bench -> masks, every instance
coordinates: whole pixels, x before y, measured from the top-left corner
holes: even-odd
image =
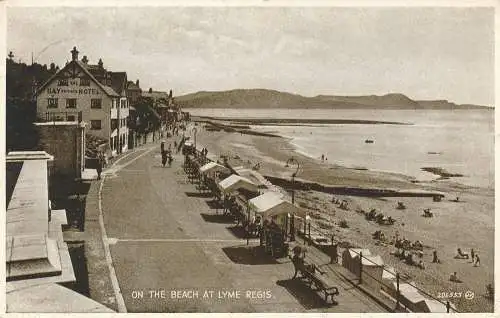
[[[292,260],[296,272],[293,278],[295,278],[297,273],[300,273],[301,277],[312,290],[313,283],[317,291],[320,291],[324,293],[325,302],[328,302],[328,297],[330,297],[333,304],[337,304],[333,297],[339,295],[338,287],[332,286],[330,282],[326,279],[325,272],[321,272],[318,267],[314,264],[307,264],[302,260],[294,259],[296,260]]]

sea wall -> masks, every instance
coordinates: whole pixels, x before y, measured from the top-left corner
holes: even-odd
[[[296,180],[293,184],[290,179],[281,178],[275,176],[265,175],[264,177],[274,185],[282,187],[282,188],[308,191],[310,190],[333,194],[351,195],[355,196],[374,197],[437,197],[441,198],[445,195],[440,192],[427,191],[423,190],[402,190],[386,189],[374,188],[352,187],[328,185],[302,180]]]

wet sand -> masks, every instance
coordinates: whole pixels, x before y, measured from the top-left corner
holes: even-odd
[[[446,196],[441,202],[434,202],[430,197],[379,198],[339,195],[334,196],[339,199],[346,199],[350,204],[350,211],[339,209],[338,205],[331,203],[332,195],[313,191],[296,191],[296,203],[302,207],[308,209],[317,226],[328,228],[334,223],[333,230],[323,229],[324,234],[333,234],[336,240],[349,242],[354,245],[370,249],[372,253],[381,255],[387,265],[394,267],[436,298],[440,292],[462,292],[462,298],[449,299],[462,312],[493,312],[493,302],[485,298],[486,284],[494,282],[494,189],[473,188],[456,183],[452,179],[423,183],[412,183],[413,178],[398,174],[345,168],[330,162],[326,163],[296,153],[287,139],[232,133],[207,131],[199,127],[197,138],[198,147],[204,145],[213,156],[230,155],[232,165],[242,165],[250,168],[257,163],[261,164],[260,172],[264,175],[288,178],[296,171],[296,166],[285,168],[285,161],[292,156],[300,162],[300,168],[296,180],[305,180],[332,185],[392,189],[419,189],[445,192]],[[409,266],[390,254],[394,250],[394,246],[380,246],[370,235],[377,230],[381,230],[389,239],[398,231],[400,236],[412,241],[418,240],[423,241],[425,270]],[[375,207],[387,216],[392,216],[397,222],[393,225],[381,225],[366,220],[363,214],[354,211],[361,208],[365,211]],[[471,247],[480,254],[481,265],[475,268],[469,260],[454,259],[458,247],[469,254]],[[448,281],[449,275],[456,271],[463,283],[453,283]],[[433,249],[437,251],[442,264],[431,264]],[[434,218],[425,218],[421,216],[423,208],[431,208]],[[466,299],[463,295],[467,290],[473,291],[476,296],[471,300]],[[396,210],[397,201],[405,202],[407,210]],[[342,219],[346,221],[349,227],[344,229],[337,226]],[[459,195],[460,202],[452,202]]]

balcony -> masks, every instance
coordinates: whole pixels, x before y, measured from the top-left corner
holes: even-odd
[[[71,112],[47,112],[40,114],[38,114],[38,120],[42,122],[54,122],[61,121],[74,122],[78,122],[78,123],[82,122],[82,112],[80,111],[75,111]]]

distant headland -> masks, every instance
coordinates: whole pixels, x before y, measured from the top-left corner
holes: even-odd
[[[176,100],[183,108],[287,108],[336,109],[417,109],[440,110],[465,109],[495,109],[492,107],[479,105],[465,104],[457,104],[444,100],[414,100],[402,94],[396,93],[392,93],[380,96],[376,95],[355,96],[320,95],[313,97],[306,97],[301,95],[265,89],[237,89],[225,91],[202,91],[177,97]]]

